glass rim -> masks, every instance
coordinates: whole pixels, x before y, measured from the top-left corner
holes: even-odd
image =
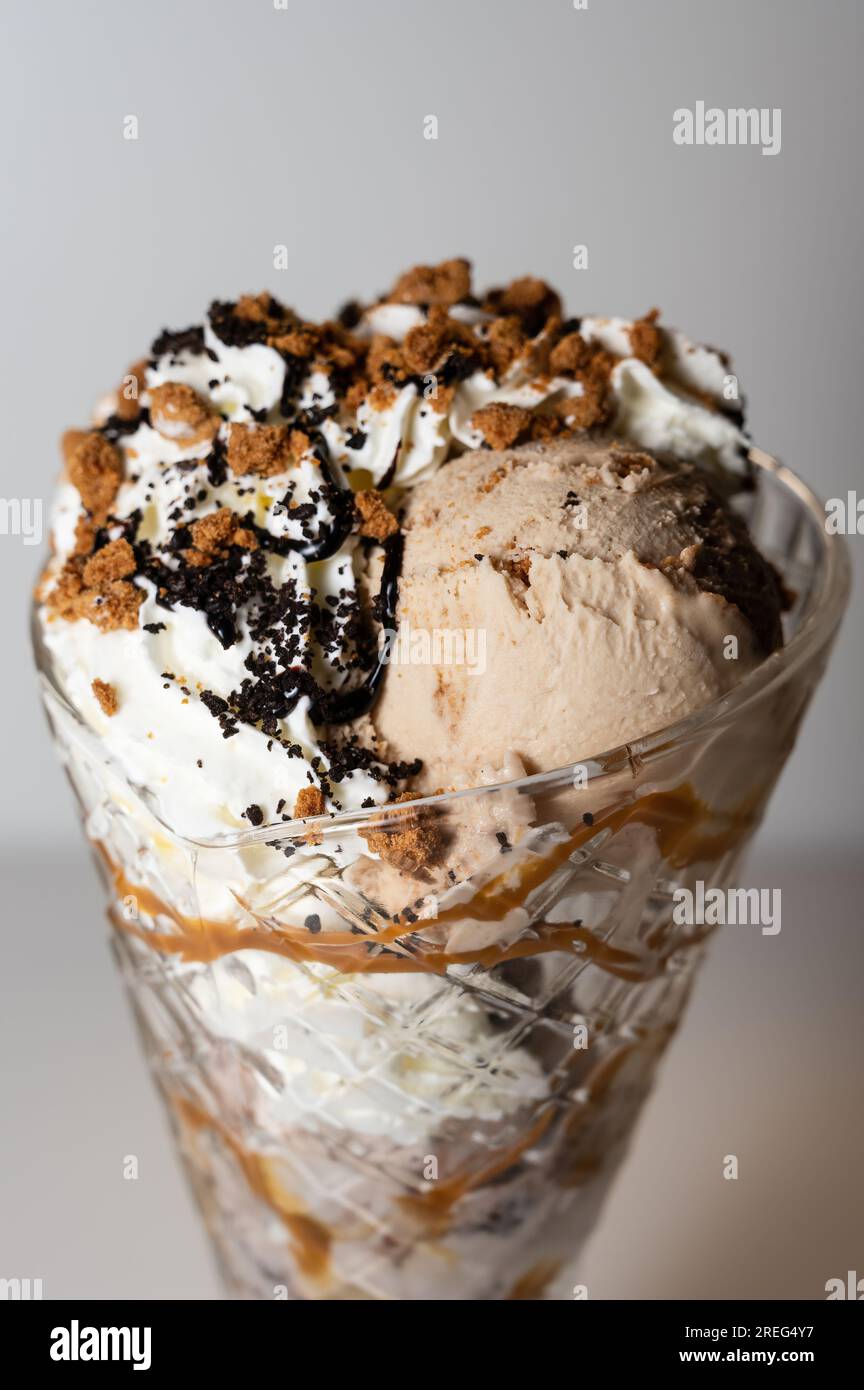
[[[796,632],[725,694],[672,723],[604,751],[575,759],[555,769],[518,778],[422,796],[409,802],[412,813],[426,807],[449,806],[472,797],[500,794],[530,795],[573,787],[576,769],[584,771],[586,784],[597,785],[629,768],[632,774],[670,752],[699,740],[706,730],[732,721],[764,692],[783,683],[830,642],[842,618],[850,587],[851,567],[844,539],[825,530],[825,506],[807,484],[774,456],[753,445],[745,455],[754,468],[775,478],[816,522],[822,545],[822,581]],[[293,819],[207,837],[182,834],[165,821],[146,796],[119,768],[117,773],[146,809],[175,839],[195,849],[232,850],[294,840],[307,842],[311,831],[328,839],[370,825],[385,826],[406,813],[406,804],[385,803],[361,810],[346,810],[303,819]],[[81,729],[94,734],[56,680],[38,623],[38,601],[34,599],[32,614],[33,643],[40,680]]]

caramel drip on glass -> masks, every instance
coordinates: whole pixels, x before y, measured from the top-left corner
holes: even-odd
[[[421,938],[426,925],[437,928],[469,919],[494,923],[519,907],[580,847],[605,829],[616,832],[629,823],[654,827],[662,855],[673,869],[715,860],[740,845],[756,822],[764,791],[750,796],[733,812],[716,815],[686,784],[673,791],[652,793],[597,814],[591,825],[579,825],[566,839],[545,854],[498,875],[478,890],[471,901],[445,908],[427,922],[396,919],[383,928],[360,936],[348,931],[326,931],[315,934],[289,923],[261,922],[250,914],[251,924],[195,918],[180,913],[151,890],[132,882],[98,845],[113,880],[117,899],[132,898],[146,915],[171,921],[171,930],[150,929],[112,909],[114,925],[157,950],[189,962],[209,963],[241,950],[259,950],[297,961],[323,963],[347,973],[445,972],[449,966],[477,964],[487,967],[522,957],[575,948],[624,979],[638,979],[645,971],[640,957],[598,939],[590,930],[575,923],[532,923],[532,935],[503,947],[494,944],[471,951],[451,951]],[[399,945],[400,938],[411,935],[411,951]],[[721,823],[717,830],[703,828],[713,820]]]
[[[538,1261],[519,1278],[506,1296],[506,1301],[541,1300],[548,1286],[557,1275],[561,1267],[562,1261],[556,1259],[546,1258]]]
[[[425,1225],[433,1230],[445,1226],[456,1203],[469,1192],[497,1179],[517,1164],[522,1157],[543,1135],[553,1118],[554,1110],[548,1105],[534,1123],[518,1140],[499,1151],[489,1162],[430,1184],[425,1190],[400,1197],[398,1201],[403,1210],[422,1220]]]
[[[170,1102],[177,1114],[181,1127],[196,1132],[205,1129],[211,1130],[232,1153],[253,1193],[278,1215],[287,1230],[291,1249],[301,1274],[318,1283],[325,1281],[328,1275],[332,1234],[324,1224],[293,1206],[290,1197],[280,1189],[273,1179],[266,1156],[246,1150],[221,1122],[184,1096],[170,1095]]]

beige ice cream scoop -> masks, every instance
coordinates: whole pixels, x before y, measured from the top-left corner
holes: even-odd
[[[394,756],[422,756],[425,769],[415,785],[428,791],[477,785],[505,768],[515,753],[529,772],[550,770],[657,730],[724,694],[781,641],[782,590],[774,571],[753,546],[744,524],[712,490],[703,473],[687,465],[663,461],[623,444],[572,439],[564,443],[527,445],[511,450],[466,452],[412,492],[404,512],[405,547],[396,627],[382,696],[372,714],[375,729]]]

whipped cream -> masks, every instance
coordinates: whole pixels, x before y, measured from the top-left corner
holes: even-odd
[[[664,372],[661,376],[631,354],[630,344],[634,321],[620,318],[582,318],[579,332],[587,342],[596,342],[620,358],[610,377],[616,405],[612,428],[624,438],[653,451],[668,454],[683,461],[694,462],[718,472],[739,470],[742,453],[748,446],[748,438],[742,426],[737,381],[724,355],[713,349],[696,344],[677,330],[663,329]]]
[[[98,418],[122,454],[124,478],[112,508],[108,537],[126,536],[132,518],[135,541],[168,558],[178,526],[188,527],[222,507],[251,519],[266,550],[266,573],[275,591],[297,595],[291,618],[279,633],[323,689],[338,692],[356,684],[351,631],[363,601],[369,554],[353,531],[325,559],[303,558],[303,538],[323,532],[334,520],[315,449],[271,476],[212,469],[214,451],[224,450],[232,429],[310,420],[326,447],[334,483],[349,492],[379,486],[393,499],[432,475],[450,457],[485,442],[475,417],[485,407],[504,403],[534,413],[580,401],[587,387],[578,375],[551,373],[543,342],[577,327],[582,340],[613,354],[606,430],[644,447],[726,470],[736,466],[747,440],[738,418],[727,412],[728,364],[720,354],[663,328],[660,365],[634,356],[631,319],[590,317],[562,326],[554,316],[499,370],[481,361],[471,368],[471,340],[482,357],[507,306],[490,300],[483,308],[472,300],[447,306],[448,322],[469,336],[458,348],[469,369],[404,372],[376,385],[365,379],[361,353],[385,339],[399,349],[435,320],[434,307],[382,301],[364,311],[350,337],[360,358],[351,393],[324,351],[304,362],[264,341],[225,341],[209,319],[198,334],[163,335],[144,373],[141,418],[118,431],[110,398]],[[240,717],[229,737],[201,695],[230,702],[267,646],[269,634],[252,636],[247,614],[238,614],[236,640],[226,647],[217,639],[204,611],[178,601],[165,608],[156,581],[139,572],[134,581],[143,594],[137,628],[108,631],[41,610],[44,637],[66,695],[132,782],[146,789],[162,821],[181,835],[205,840],[290,818],[299,791],[323,780],[328,806],[338,810],[384,803],[391,793],[395,777],[377,760],[335,771],[315,722],[313,697],[303,693],[277,722],[279,738]],[[189,387],[220,421],[215,439],[189,443],[182,430],[147,418],[153,391],[173,384]],[[78,490],[66,479],[58,488],[51,521],[54,557],[48,571],[47,594],[74,550],[82,507]],[[98,679],[117,691],[117,713],[106,715],[91,687]],[[314,606],[332,611],[323,642]]]

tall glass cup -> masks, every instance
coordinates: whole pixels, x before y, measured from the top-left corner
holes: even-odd
[[[777,564],[794,596],[785,645],[724,698],[663,731],[550,773],[377,810],[261,827],[202,843],[180,836],[161,820],[150,788],[132,787],[64,696],[35,626],[37,656],[47,714],[109,891],[114,950],[230,1295],[243,1298],[445,1300],[529,1299],[567,1297],[578,1251],[596,1216],[665,1047],[678,1025],[710,927],[675,908],[684,896],[728,885],[763,812],[825,664],[848,594],[848,565],[842,545],[826,535],[823,509],[802,482],[768,455],[752,450],[760,487],[743,502],[756,543]],[[415,848],[431,835],[447,849],[444,868],[423,867]]]

